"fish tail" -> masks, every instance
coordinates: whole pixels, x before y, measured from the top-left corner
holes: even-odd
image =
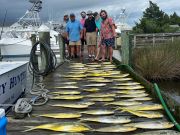
[[[33,130],[37,128],[33,126],[24,126],[30,129],[28,129],[21,132],[28,132]]]

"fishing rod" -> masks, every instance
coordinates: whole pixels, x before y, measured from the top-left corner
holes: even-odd
[[[4,26],[5,24],[7,14],[7,10],[6,9],[5,15],[3,21],[2,28],[0,36],[0,41],[2,36]]]

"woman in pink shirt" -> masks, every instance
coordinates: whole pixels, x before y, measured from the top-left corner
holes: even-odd
[[[105,53],[106,47],[108,47],[110,62],[112,62],[113,50],[113,46],[114,48],[116,34],[115,31],[115,26],[113,21],[112,18],[108,18],[107,12],[105,10],[101,10],[100,15],[102,19],[101,27],[100,31],[102,44],[102,60],[100,61],[105,61]]]

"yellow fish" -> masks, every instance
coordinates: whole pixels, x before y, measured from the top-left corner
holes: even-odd
[[[90,73],[85,75],[88,75],[86,76],[93,77],[105,77],[111,75],[107,73]]]
[[[126,110],[140,111],[147,111],[156,110],[163,109],[162,105],[158,104],[144,104],[140,105],[137,105],[125,107],[120,107],[117,109]]]
[[[78,80],[83,80],[83,78],[69,78],[67,79],[75,80],[80,81]]]
[[[44,114],[38,115],[36,116],[47,117],[51,118],[64,119],[73,118],[77,118],[81,117],[81,114],[77,113],[52,113],[48,114]]]
[[[127,124],[124,126],[132,126],[137,128],[148,129],[166,129],[171,128],[175,125],[173,123],[165,121],[160,121],[156,120],[158,121],[154,121],[140,122]]]
[[[74,95],[82,93],[78,91],[59,91],[57,92],[50,92],[50,94],[54,94],[67,95]]]
[[[134,86],[119,86],[113,87],[111,88],[116,89],[129,90],[133,90],[140,89],[144,89],[144,86],[138,85]]]
[[[139,85],[141,83],[135,82],[128,82],[126,83],[119,83],[114,85],[119,86],[123,85],[121,86],[125,85],[123,86],[128,86]]]
[[[133,101],[117,101],[113,102],[105,104],[106,105],[112,105],[125,106],[138,105],[143,104],[141,102]]]
[[[88,100],[92,101],[97,102],[109,102],[114,101],[114,98],[91,98]]]
[[[150,111],[140,111],[128,110],[124,110],[139,117],[153,118],[162,118],[163,116],[163,114],[158,112]]]
[[[54,104],[50,106],[60,107],[73,108],[82,109],[83,108],[87,108],[91,105],[96,104],[93,102],[86,102],[82,103],[78,103],[66,104],[68,103],[64,104],[60,103],[62,104]]]
[[[113,126],[101,128],[95,130],[95,131],[100,132],[106,132],[104,133],[111,132],[109,133],[114,132],[127,132],[134,131],[138,128],[132,127],[127,127],[129,126],[125,127],[127,126],[117,125],[113,125]]]
[[[86,87],[99,87],[106,86],[106,84],[104,83],[97,83],[93,84],[83,85]]]
[[[114,81],[110,80],[104,79],[105,80],[101,79],[103,80],[88,80],[91,82],[104,83],[110,83]]]
[[[76,95],[64,95],[62,96],[54,96],[50,97],[50,99],[54,99],[54,100],[56,99],[59,100],[57,99],[61,100],[59,99],[64,100],[73,100],[82,99],[83,97],[84,96]]]
[[[83,78],[87,76],[82,74],[81,74],[79,75],[66,75],[63,77],[68,78]]]
[[[107,77],[112,78],[115,79],[113,78],[117,79],[121,79],[125,77],[129,76],[129,74],[119,74],[121,75],[112,76],[114,75],[106,76]]]
[[[134,97],[136,98],[127,99],[127,101],[148,101],[153,99],[149,97]]]
[[[77,82],[63,82],[65,83],[61,83],[61,85],[68,85],[77,84]]]
[[[101,90],[98,88],[91,88],[89,89],[83,89],[84,91],[91,92],[97,92]]]
[[[100,64],[105,65],[112,65],[112,63],[110,62],[103,62]]]
[[[89,121],[102,123],[117,124],[127,123],[131,122],[130,118],[122,116],[118,117],[120,116],[101,116],[97,117],[92,117],[84,118],[80,118],[81,121]]]
[[[119,95],[118,97],[130,98],[135,97],[145,97],[149,95],[145,93],[141,93],[143,94],[129,94]]]
[[[59,86],[55,87],[53,88],[60,89],[76,89],[80,87],[69,85],[71,86],[61,86],[57,87]]]
[[[100,65],[90,64],[92,65],[86,65],[86,67],[93,67],[94,69],[94,67],[98,68],[102,66]]]
[[[61,123],[63,124],[59,123],[52,123],[50,124],[45,124],[37,126],[31,126],[31,128],[24,131],[25,132],[31,131],[37,129],[42,129],[54,131],[69,132],[82,132],[91,130],[92,129],[88,126],[84,124],[80,123]]]
[[[143,90],[122,90],[120,91],[115,91],[115,93],[120,94],[141,94],[146,92]]]
[[[99,98],[110,97],[115,97],[116,95],[117,94],[105,93],[95,93],[97,94],[91,94],[86,96],[86,97],[90,97],[97,98],[95,97]]]
[[[82,112],[81,113],[93,115],[105,115],[114,114],[114,111],[106,110],[91,110]]]
[[[86,79],[90,80],[104,80],[106,78],[100,77],[91,77]]]
[[[115,81],[129,81],[134,79],[131,78],[122,78],[125,77],[127,76],[123,75],[125,76],[121,75],[124,77],[121,78],[113,79]]]

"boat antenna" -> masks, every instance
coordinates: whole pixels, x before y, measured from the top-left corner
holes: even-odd
[[[4,26],[5,24],[7,13],[7,8],[5,14],[3,21],[2,28],[0,35],[0,41],[2,36]]]

